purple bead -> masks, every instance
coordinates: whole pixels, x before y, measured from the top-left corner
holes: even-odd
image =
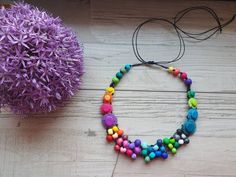
[[[102,123],[105,128],[109,128],[117,124],[117,117],[113,114],[109,113],[109,114],[104,115],[102,119]]]
[[[157,142],[157,144],[159,147],[162,146],[162,139],[158,139]]]
[[[136,139],[134,143],[136,147],[142,146],[141,145],[141,140],[137,139]]]
[[[136,159],[137,156],[134,152],[131,156],[132,159]]]
[[[163,153],[162,154],[162,158],[167,159],[168,158],[168,154],[165,152]]]
[[[140,147],[136,147],[135,146],[134,151],[136,154],[140,154],[141,150],[141,148]]]
[[[186,86],[190,86],[192,84],[192,80],[191,79],[188,79],[184,80],[184,82]]]
[[[123,140],[127,140],[128,139],[128,135],[124,135],[122,136]]]
[[[130,143],[129,146],[130,149],[134,149],[135,145],[134,143]]]

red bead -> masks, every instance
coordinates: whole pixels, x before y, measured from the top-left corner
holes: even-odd
[[[112,135],[107,135],[106,138],[107,141],[109,142],[113,141],[113,139]]]
[[[183,72],[180,76],[181,79],[184,80],[187,78],[187,73]]]
[[[133,152],[131,149],[127,149],[126,152],[127,155],[130,156],[134,153]]]
[[[178,69],[174,69],[173,74],[174,76],[178,76],[180,72],[180,70]]]
[[[115,152],[116,151],[120,151],[120,146],[116,144],[114,147]]]

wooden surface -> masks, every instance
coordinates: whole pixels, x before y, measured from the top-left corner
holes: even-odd
[[[236,176],[236,66],[236,21],[224,29],[223,34],[217,35],[207,41],[198,43],[187,40],[186,54],[182,60],[174,65],[189,73],[194,82],[193,89],[197,91],[197,96],[199,103],[199,119],[197,123],[197,132],[191,139],[191,143],[186,147],[179,150],[177,154],[165,161],[156,160],[147,165],[141,158],[133,162],[122,155],[118,155],[113,150],[113,145],[105,142],[105,132],[100,122],[99,108],[104,90],[109,84],[112,76],[126,63],[136,63],[137,61],[133,54],[131,46],[131,38],[133,31],[138,24],[149,17],[158,17],[171,18],[180,10],[190,6],[199,5],[206,5],[215,9],[223,22],[229,19],[236,11],[236,2],[230,1],[192,1],[120,0],[62,0],[58,1],[40,0],[27,1],[45,9],[62,18],[64,23],[77,31],[80,38],[84,44],[86,72],[84,76],[82,89],[64,107],[53,113],[46,115],[16,116],[7,111],[3,111],[0,115],[0,177],[121,177],[158,177],[225,177]],[[122,81],[118,87],[114,100],[114,112],[119,118],[120,126],[130,135],[131,139],[139,138],[152,144],[157,138],[171,135],[182,122],[186,114],[186,107],[184,87],[180,82],[159,69],[140,67],[132,70]],[[140,33],[140,49],[145,57],[154,57],[160,59],[169,59],[177,53],[178,41],[172,30],[167,25],[149,24]],[[203,30],[215,23],[203,12],[190,15],[182,23],[188,30],[193,32]]]

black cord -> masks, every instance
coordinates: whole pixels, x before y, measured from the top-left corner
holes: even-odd
[[[193,7],[190,7],[180,11],[176,14],[173,20],[173,22],[167,19],[161,18],[152,18],[145,21],[138,25],[135,30],[132,37],[132,46],[134,54],[136,57],[140,62],[141,63],[134,64],[131,66],[150,65],[156,65],[166,69],[168,68],[168,67],[164,65],[178,61],[184,56],[185,52],[185,43],[183,35],[184,35],[188,38],[190,38],[199,41],[203,41],[208,39],[218,32],[218,30],[221,34],[223,28],[225,27],[234,21],[236,17],[236,14],[233,15],[231,19],[222,24],[221,25],[220,19],[214,10],[206,6],[197,6]],[[138,36],[141,28],[146,24],[151,22],[155,22],[156,21],[161,21],[166,23],[172,26],[174,29],[176,33],[179,40],[179,51],[176,57],[171,60],[167,61],[153,61],[155,60],[146,61],[140,54],[138,48]],[[205,11],[210,14],[217,23],[217,26],[211,28],[205,31],[198,33],[191,33],[184,30],[177,24],[189,13],[197,10],[201,10]],[[203,35],[208,35],[204,37],[200,37]]]

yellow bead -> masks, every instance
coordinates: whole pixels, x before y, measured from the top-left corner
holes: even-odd
[[[169,142],[168,146],[171,150],[173,147],[174,146],[170,143]]]
[[[168,72],[172,73],[174,69],[173,67],[168,67]]]
[[[188,102],[189,106],[189,107],[194,108],[196,108],[198,104],[196,99],[194,98],[190,98]]]
[[[112,87],[108,87],[107,89],[106,87],[106,92],[111,93],[109,94],[113,94],[115,91],[116,90]]]
[[[113,131],[112,128],[108,129],[107,131],[109,135],[113,135]]]
[[[117,126],[113,126],[113,128],[112,128],[114,132],[118,132],[119,128]]]

